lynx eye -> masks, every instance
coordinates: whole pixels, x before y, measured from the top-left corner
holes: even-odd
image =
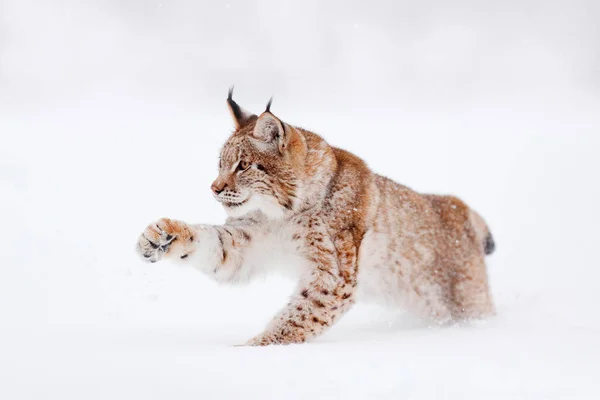
[[[237,169],[241,171],[243,171],[249,168],[251,164],[248,162],[243,160],[239,162]]]

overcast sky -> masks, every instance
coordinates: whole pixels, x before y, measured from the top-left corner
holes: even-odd
[[[271,94],[302,107],[346,107],[351,111],[372,107],[428,107],[466,102],[537,97],[547,100],[569,93],[596,98],[600,92],[600,2],[594,0],[564,1],[406,1],[276,1],[108,0],[84,1],[0,0],[0,105],[5,111],[16,108],[43,109],[75,102],[103,107],[120,102],[140,102],[189,107],[212,105],[217,98],[220,107],[228,86],[236,83],[236,93],[252,105],[263,104]]]

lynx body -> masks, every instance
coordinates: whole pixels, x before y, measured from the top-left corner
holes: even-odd
[[[211,186],[214,196],[224,207],[229,216],[225,224],[219,226],[192,224],[164,218],[148,226],[138,240],[138,251],[145,261],[155,262],[165,258],[190,264],[219,282],[228,283],[246,282],[259,275],[277,271],[296,277],[298,285],[288,304],[278,313],[264,331],[246,344],[253,345],[302,343],[318,335],[328,328],[358,300],[374,300],[403,307],[437,323],[484,317],[495,313],[488,286],[484,257],[493,251],[494,243],[487,226],[481,217],[455,197],[420,194],[372,172],[360,158],[348,152],[331,146],[318,135],[285,123],[271,113],[269,104],[266,111],[259,116],[247,112],[232,101],[231,90],[227,101],[236,129],[222,148],[218,176]]]

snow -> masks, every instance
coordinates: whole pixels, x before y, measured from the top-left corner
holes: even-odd
[[[440,399],[591,399],[600,398],[600,303],[598,262],[600,111],[597,67],[589,53],[597,46],[591,33],[597,6],[591,1],[522,10],[516,1],[477,16],[466,9],[460,16],[438,3],[437,11],[387,5],[379,11],[355,4],[340,15],[314,1],[299,9],[290,2],[233,2],[220,6],[198,2],[130,3],[128,7],[107,3],[63,2],[56,10],[40,2],[9,0],[0,4],[0,49],[0,204],[2,256],[0,267],[0,399],[22,399],[375,398]],[[149,222],[164,216],[196,223],[219,223],[226,216],[208,189],[216,175],[219,148],[233,127],[224,104],[228,86],[236,83],[236,99],[244,108],[260,111],[274,92],[273,112],[284,120],[321,133],[328,141],[361,155],[374,170],[421,191],[457,194],[486,218],[494,234],[498,250],[489,260],[490,282],[499,315],[484,321],[444,328],[423,326],[399,311],[370,304],[357,306],[323,336],[309,344],[266,348],[236,347],[257,333],[285,303],[294,283],[276,275],[247,286],[220,286],[195,270],[170,263],[144,264],[135,255],[136,238]],[[311,21],[321,29],[301,35],[286,33],[270,36],[269,32],[285,28],[290,16]],[[206,35],[228,25],[231,17],[232,30],[213,43]],[[402,14],[402,21],[416,20],[421,26],[394,23],[388,15]],[[296,50],[276,52],[289,39]],[[249,12],[266,33],[247,23]],[[505,33],[502,27],[507,20],[513,28]]]

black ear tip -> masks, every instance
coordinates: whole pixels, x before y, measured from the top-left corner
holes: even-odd
[[[265,112],[270,112],[270,108],[273,100],[273,97],[271,97],[268,102],[266,106],[266,108]]]
[[[234,85],[230,86],[230,87],[228,91],[228,96],[227,100],[232,101],[232,96],[234,88]]]

